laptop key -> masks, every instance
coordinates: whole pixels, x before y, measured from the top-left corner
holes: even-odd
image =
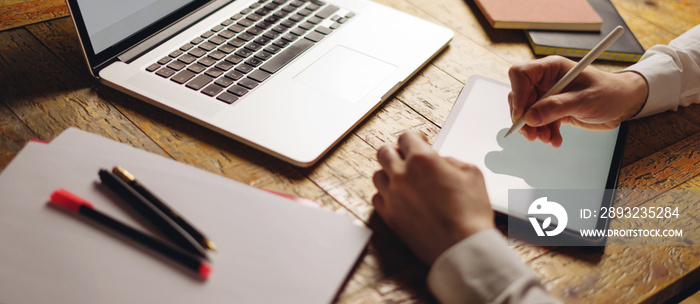
[[[206,69],[206,67],[200,64],[196,63],[194,64],[189,66],[187,69],[195,73],[200,73]]]
[[[277,41],[273,42],[273,46],[274,45],[280,48],[283,48],[289,44],[290,43],[286,40],[282,39],[278,39]]]
[[[259,22],[255,25],[256,27],[264,30],[267,29],[272,26],[272,23],[266,21],[262,21],[260,22]]]
[[[217,50],[218,51],[215,51],[211,52],[208,56],[216,60],[220,60],[226,56],[226,53],[222,52]]]
[[[233,68],[234,64],[230,63],[227,61],[222,61],[218,63],[215,66],[219,69],[223,71],[227,71]]]
[[[324,38],[324,35],[317,32],[311,32],[304,38],[314,42],[318,42]]]
[[[243,19],[236,23],[239,25],[243,27],[248,27],[253,24],[254,24],[254,22],[250,20],[246,19]]]
[[[239,81],[238,84],[239,85],[248,89],[252,89],[256,87],[258,84],[259,83],[250,79],[246,78]]]
[[[194,90],[199,90],[213,80],[215,78],[203,74],[196,77],[192,80],[187,83],[186,86]]]
[[[245,44],[246,42],[246,41],[237,38],[230,40],[227,44],[237,48]]]
[[[205,75],[208,75],[212,77],[216,78],[222,75],[223,73],[223,71],[215,67],[208,69],[205,73]]]
[[[232,104],[234,102],[238,99],[238,97],[230,93],[226,92],[224,92],[217,97],[217,99],[224,102],[228,104]]]
[[[235,82],[235,81],[229,78],[225,77],[222,77],[218,79],[214,83],[224,88],[228,87],[229,86]]]
[[[194,48],[193,50],[188,53],[189,54],[193,56],[198,58],[201,57],[206,54],[206,51],[202,49],[198,48]]]
[[[203,38],[208,38],[213,35],[214,35],[214,32],[212,31],[208,31],[206,32],[199,36]]]
[[[285,50],[284,50],[276,56],[270,59],[264,64],[260,68],[260,69],[270,73],[275,73],[277,72],[288,63],[303,52],[314,44],[312,41],[303,39],[290,46]]]
[[[196,74],[188,70],[183,70],[172,77],[171,80],[179,84],[182,84],[188,81],[193,77],[196,75]]]
[[[175,57],[182,55],[183,52],[181,51],[187,51],[185,50],[175,50],[171,53],[167,55],[173,58],[177,58]]]
[[[246,94],[248,91],[249,90],[239,85],[234,85],[227,90],[227,92],[238,96],[242,96]]]
[[[299,27],[293,29],[289,32],[295,35],[300,36],[304,34],[307,30],[303,28]]]
[[[249,33],[245,32],[240,34],[237,36],[237,40],[238,39],[246,41],[249,41],[254,38],[254,35],[253,35]]]
[[[263,16],[260,15],[256,13],[251,14],[246,17],[248,20],[254,21],[258,21],[261,20]]]
[[[290,42],[292,42],[297,39],[298,36],[297,36],[289,33],[284,35],[283,34],[282,39],[286,40]]]
[[[311,17],[306,21],[313,23],[313,24],[317,24],[321,22],[322,21],[324,20],[318,17],[314,16],[312,17]]]
[[[257,53],[256,52],[255,57],[263,61],[270,59],[272,56],[271,54],[265,51],[261,51]]]
[[[279,37],[279,34],[273,31],[269,31],[264,34],[263,33],[263,37],[267,38],[271,40],[275,39],[275,38]]]
[[[259,44],[254,42],[252,42],[248,44],[244,47],[247,49],[254,52],[255,51],[259,50],[263,46]]]
[[[333,5],[331,5],[324,7],[322,10],[317,13],[316,12],[316,17],[318,17],[322,19],[325,19],[329,17],[339,9],[337,6]]]
[[[191,49],[194,45],[190,43],[188,43],[180,47],[180,51],[187,51]]]
[[[271,74],[262,70],[258,69],[249,74],[248,77],[249,78],[258,82],[262,82],[266,80]]]
[[[316,28],[315,31],[323,34],[326,35],[330,34],[332,31],[332,30],[328,28],[323,26],[320,26]]]
[[[230,45],[226,44],[218,48],[218,51],[228,54],[234,51],[236,48]]]
[[[201,91],[204,94],[212,97],[216,95],[223,90],[223,88],[216,84],[212,84],[208,86]]]
[[[302,21],[305,17],[305,16],[298,13],[289,17],[289,20],[293,20],[294,22],[298,22]]]
[[[244,57],[239,56],[234,54],[235,55],[231,55],[224,60],[227,62],[229,62],[233,64],[237,64],[241,62],[244,58]]]
[[[275,54],[281,50],[281,48],[277,46],[273,45],[271,45],[269,46],[264,48],[264,51],[271,53],[271,54]]]
[[[239,65],[235,67],[235,70],[240,72],[246,74],[253,70],[254,68],[253,66],[249,65],[244,63],[244,64]]]
[[[145,69],[149,72],[153,72],[157,70],[161,66],[157,63],[153,63],[155,64],[152,64]]]
[[[225,30],[220,33],[219,34],[220,37],[227,39],[229,39],[235,36],[235,32],[232,31],[227,29],[228,30]]]
[[[193,39],[190,43],[194,45],[196,45],[202,42],[203,40],[204,42],[204,38],[200,37],[196,37],[198,38]]]
[[[233,80],[237,80],[243,77],[245,75],[242,73],[234,70],[225,74],[225,78],[226,77]]]
[[[210,51],[217,47],[217,45],[208,41],[207,41],[200,44],[199,47],[200,48],[208,52],[209,51]]]
[[[211,31],[216,32],[220,31],[225,27],[221,25],[219,25],[215,26],[215,27],[211,29]]]
[[[242,31],[246,28],[237,24],[235,24],[231,26],[227,29],[233,32],[238,33],[242,32]]]
[[[162,77],[167,78],[175,74],[177,72],[167,67],[164,67],[157,71],[156,74]]]
[[[178,60],[186,64],[189,64],[195,61],[197,58],[193,56],[188,54],[185,54],[178,58]]]
[[[244,48],[242,49],[240,49],[234,53],[234,54],[244,58],[246,58],[251,55],[252,55],[252,53],[251,51]]]
[[[320,6],[316,4],[313,4],[313,3],[306,6],[306,9],[313,11],[314,11],[320,8]]]
[[[178,71],[182,69],[187,65],[179,61],[174,61],[170,63],[166,66],[176,71]]]
[[[159,64],[163,65],[166,64],[172,60],[169,56],[167,56],[163,58],[158,61],[158,65]]]
[[[263,46],[267,44],[272,40],[263,36],[264,37],[259,37],[254,40],[254,42]]]
[[[259,59],[254,57],[252,57],[247,60],[246,61],[247,64],[255,67],[260,66],[258,65],[262,64],[262,60]]]
[[[302,29],[308,30],[312,29],[314,26],[315,25],[309,22],[304,22],[300,24],[299,27],[304,28]]]
[[[213,59],[209,57],[204,57],[197,62],[200,64],[208,67],[216,63],[216,60]]]
[[[207,43],[212,43],[216,45],[219,45],[225,42],[226,42],[227,38],[226,38],[219,36],[213,36],[213,37],[209,39]]]

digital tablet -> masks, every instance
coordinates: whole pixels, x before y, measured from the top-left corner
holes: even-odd
[[[509,84],[480,76],[472,76],[463,88],[433,146],[443,156],[450,156],[462,161],[476,165],[483,172],[490,201],[494,210],[525,223],[524,230],[530,228],[532,236],[562,234],[557,238],[547,238],[555,245],[599,245],[605,241],[603,237],[579,238],[581,229],[606,229],[608,224],[606,218],[582,214],[581,209],[594,210],[611,206],[621,163],[626,133],[626,123],[610,131],[598,131],[586,130],[567,125],[560,126],[563,139],[561,147],[555,148],[538,140],[531,142],[518,133],[505,138],[505,134],[512,124],[510,117],[507,96],[511,89]],[[551,202],[563,206],[568,216],[552,216],[547,210]],[[562,237],[573,238],[574,243],[561,242]],[[533,220],[539,223],[539,230]]]

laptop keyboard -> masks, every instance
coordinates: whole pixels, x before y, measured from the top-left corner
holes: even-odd
[[[148,66],[146,70],[181,85],[226,103],[231,104],[269,78],[283,67],[312,46],[326,37],[355,15],[351,12],[339,15],[340,9],[336,6],[317,0],[260,0],[156,62]]]

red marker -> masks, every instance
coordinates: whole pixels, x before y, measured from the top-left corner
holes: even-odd
[[[176,262],[186,268],[195,272],[201,279],[206,280],[212,271],[210,265],[202,261],[197,257],[185,251],[170,245],[136,230],[94,209],[91,203],[63,189],[60,189],[53,192],[50,197],[51,201],[50,204],[56,205],[77,213],[88,218],[142,245],[151,249]]]

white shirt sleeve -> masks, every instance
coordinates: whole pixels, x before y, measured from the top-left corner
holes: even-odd
[[[668,46],[662,45],[656,45],[645,52],[639,62],[625,69],[625,71],[634,71],[642,75],[646,80],[649,86],[647,101],[641,110],[634,118],[639,118],[670,110],[676,110],[680,106],[687,106],[694,103],[700,103],[700,24],[670,42]]]
[[[502,234],[493,228],[476,234],[454,245],[443,253],[433,264],[428,275],[428,287],[440,302],[445,304],[458,303],[559,303],[559,301],[550,296],[540,283],[536,275],[512,252]]]

